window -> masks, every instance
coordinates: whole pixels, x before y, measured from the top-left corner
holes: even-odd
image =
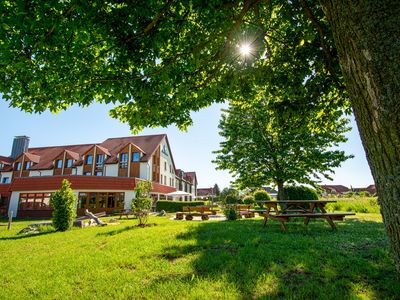
[[[112,192],[80,192],[78,198],[79,202],[78,203],[78,208],[81,209],[111,209],[111,210],[120,208],[124,208],[124,199],[125,193],[121,192],[122,193],[116,192],[118,193]]]
[[[62,160],[60,159],[56,161],[56,167],[57,169],[61,169],[62,167]]]
[[[73,164],[73,160],[71,159],[67,159],[66,162],[66,168],[72,168]]]
[[[86,176],[90,176],[91,174],[91,172],[84,172],[84,174],[82,175]]]
[[[5,184],[9,183],[10,182],[10,178],[8,177],[3,177],[2,179],[2,183]]]
[[[91,155],[87,155],[86,160],[86,164],[91,165],[93,161],[93,156]]]
[[[90,193],[89,195],[88,204],[89,208],[96,208],[96,205],[97,193]]]
[[[17,162],[15,166],[16,170],[20,170],[21,168],[21,162]]]
[[[104,174],[100,171],[97,171],[96,174],[96,176],[101,176]]]
[[[50,198],[51,194],[49,193],[35,193],[31,194],[20,194],[19,205],[19,210],[52,210],[51,206],[50,205]]]
[[[138,152],[133,152],[132,155],[132,162],[139,162],[140,157],[140,153]]]
[[[162,153],[166,155],[167,157],[168,155],[166,144],[163,144],[162,151]]]
[[[107,208],[114,208],[115,206],[115,197],[114,193],[109,193],[108,196],[107,204]]]
[[[102,154],[97,154],[96,157],[96,165],[98,166],[102,166],[103,164],[104,159],[104,155]]]
[[[30,161],[26,161],[24,165],[24,170],[29,170],[31,163]]]
[[[116,193],[117,198],[115,199],[117,199],[116,202],[116,207],[122,209],[124,208],[124,193]]]
[[[164,170],[167,171],[167,164],[168,163],[164,162]]]
[[[128,166],[128,153],[121,153],[120,156],[120,168],[127,168]]]
[[[0,168],[1,170],[4,166],[4,164],[2,163],[0,163]]]
[[[107,198],[107,193],[99,193],[98,198],[98,208],[106,208]]]
[[[83,209],[87,207],[86,201],[87,199],[87,194],[85,193],[79,193],[78,202],[78,208]]]

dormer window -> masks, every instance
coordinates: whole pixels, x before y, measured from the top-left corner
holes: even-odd
[[[127,168],[128,166],[128,153],[121,153],[120,156],[120,168]]]
[[[86,159],[86,163],[87,165],[91,165],[93,162],[93,156],[91,155],[87,155]]]
[[[15,168],[18,172],[21,168],[21,162],[17,162],[15,165]]]
[[[133,152],[132,155],[132,162],[139,162],[140,158],[140,153],[138,152]]]
[[[26,161],[24,165],[24,170],[29,170],[30,166],[31,166],[31,162],[30,161]]]
[[[4,164],[2,163],[0,163],[0,168],[1,170],[4,166]]]
[[[73,159],[67,159],[66,162],[66,168],[72,168],[73,164]]]
[[[60,159],[59,158],[56,162],[56,169],[61,169],[63,164],[63,161]]]
[[[102,167],[104,159],[104,155],[102,154],[97,154],[96,157],[96,166],[98,167]]]

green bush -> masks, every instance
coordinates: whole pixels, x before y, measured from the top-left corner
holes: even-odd
[[[225,197],[224,202],[226,204],[237,204],[241,203],[241,199],[237,196],[233,194],[229,194]]]
[[[152,200],[150,197],[150,193],[152,189],[152,181],[139,181],[134,189],[135,193],[135,197],[136,198],[132,199],[131,206],[132,209],[139,220],[139,226],[145,226],[148,219],[148,215],[152,205]]]
[[[226,205],[223,210],[223,212],[226,217],[228,221],[232,221],[237,220],[238,217],[235,209],[233,205]]]
[[[162,200],[158,200],[156,204],[156,210],[159,211],[165,210],[167,212],[174,212],[183,211],[183,207],[186,206],[201,206],[206,205],[206,201],[192,201],[188,202],[184,201],[178,201]]]
[[[243,204],[251,205],[255,203],[255,199],[254,196],[250,195],[246,195],[243,199]]]
[[[269,194],[265,190],[259,189],[261,190],[257,190],[253,193],[255,201],[257,202],[258,201],[266,201],[271,200],[271,198]]]
[[[71,188],[68,180],[63,179],[61,188],[51,195],[50,203],[53,208],[53,227],[58,231],[65,231],[71,228],[76,217],[76,207],[77,199]]]
[[[316,191],[315,190],[308,187],[302,186],[285,186],[283,190],[285,197],[286,200],[318,200],[318,195]]]

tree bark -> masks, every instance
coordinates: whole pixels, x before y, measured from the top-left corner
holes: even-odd
[[[400,277],[400,6],[397,0],[365,0],[361,1],[345,0],[320,0],[332,29],[339,56],[341,66],[357,123],[370,168],[376,184],[382,215],[395,261],[397,272]]]
[[[278,192],[277,199],[279,200],[283,200],[285,199],[284,188],[284,182],[281,180],[276,180],[276,183],[278,188]]]

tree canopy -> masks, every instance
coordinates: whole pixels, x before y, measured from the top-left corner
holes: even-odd
[[[132,129],[141,129],[145,126],[164,126],[174,123],[182,129],[191,124],[190,113],[213,103],[233,99],[239,94],[250,92],[253,86],[274,80],[278,90],[280,83],[295,80],[305,81],[307,93],[318,93],[319,86],[331,86],[333,90],[340,85],[340,71],[329,30],[321,9],[314,0],[311,9],[305,1],[305,11],[300,3],[274,1],[262,4],[258,1],[218,1],[206,3],[202,1],[143,1],[137,2],[105,1],[65,1],[51,2],[34,0],[30,1],[3,1],[0,5],[0,66],[0,91],[12,106],[20,108],[28,112],[58,111],[74,104],[86,106],[94,102],[113,103],[112,116],[128,123]],[[281,71],[280,67],[291,65],[291,74]],[[248,46],[248,53],[240,53],[240,45]],[[294,71],[302,75],[291,78]],[[273,79],[267,74],[275,74]],[[315,74],[321,75],[316,80]]]
[[[220,134],[224,139],[220,144],[220,150],[216,151],[217,155],[215,162],[220,169],[226,169],[233,173],[236,184],[243,188],[253,188],[273,183],[278,186],[278,198],[283,199],[283,183],[304,183],[314,185],[319,182],[322,176],[328,178],[334,167],[338,167],[345,160],[350,157],[342,151],[331,149],[339,143],[347,141],[344,134],[349,129],[346,125],[349,121],[344,118],[336,118],[336,114],[332,112],[330,120],[324,115],[324,123],[318,127],[320,115],[323,110],[321,106],[291,106],[289,101],[281,101],[273,98],[251,103],[232,103],[222,116],[219,127],[221,129]]]

